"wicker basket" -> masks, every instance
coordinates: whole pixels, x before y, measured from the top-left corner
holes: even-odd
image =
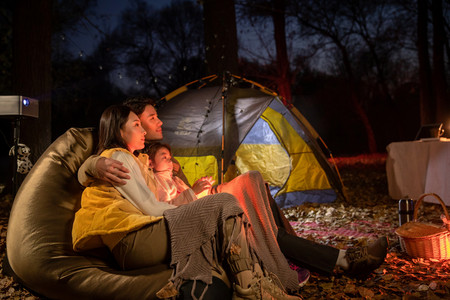
[[[417,222],[417,212],[423,201],[426,196],[433,196],[438,199],[442,206],[444,211],[445,217],[450,220],[449,215],[444,202],[442,200],[437,194],[430,193],[428,194],[423,194],[418,200],[415,205],[413,219],[413,221],[407,223],[396,229],[396,233],[402,241],[406,249],[407,254],[413,257],[429,258],[436,259],[450,259],[450,224],[448,223],[443,227],[439,227],[435,225]]]

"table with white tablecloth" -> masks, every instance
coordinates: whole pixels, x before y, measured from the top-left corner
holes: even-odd
[[[442,139],[433,139],[403,142],[396,142],[392,143],[387,146],[388,155],[386,163],[387,178],[390,197],[394,199],[410,198],[416,200],[424,193],[437,193],[447,206],[450,206],[450,139]],[[440,203],[434,197],[429,196],[424,199],[427,202]]]

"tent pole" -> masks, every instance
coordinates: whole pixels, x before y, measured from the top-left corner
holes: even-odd
[[[219,177],[220,184],[224,183],[224,163],[225,143],[226,121],[226,116],[227,112],[226,109],[227,91],[228,89],[226,76],[226,72],[223,73],[222,93],[221,97],[222,101],[222,131],[221,158],[221,162],[220,179]]]

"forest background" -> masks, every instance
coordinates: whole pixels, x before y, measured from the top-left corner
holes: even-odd
[[[0,3],[0,95],[25,95],[39,100],[39,119],[22,120],[20,141],[31,147],[33,163],[54,139],[71,127],[97,126],[103,108],[133,96],[149,96],[159,99],[182,85],[211,74],[219,74],[228,71],[255,81],[277,92],[286,99],[287,105],[295,105],[316,129],[335,156],[347,156],[365,153],[384,153],[388,144],[395,141],[413,140],[421,125],[443,123],[450,134],[450,99],[448,90],[450,74],[450,0],[236,0],[172,1],[130,0],[114,24],[108,17],[97,13],[97,0],[5,0]],[[13,141],[13,121],[0,117],[0,129],[4,142],[0,142],[1,170],[10,169],[8,153]],[[89,51],[75,41],[82,34],[95,34],[97,42],[89,46]],[[9,172],[2,172],[1,182],[11,178]]]

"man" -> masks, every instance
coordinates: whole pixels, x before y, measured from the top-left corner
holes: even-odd
[[[340,250],[329,246],[323,245],[298,237],[267,190],[267,196],[271,205],[272,214],[279,229],[277,239],[280,248],[285,256],[299,266],[322,273],[330,274],[338,267],[344,270],[350,275],[357,277],[364,277],[378,267],[383,262],[387,252],[387,239],[383,237],[367,247],[354,247],[347,250]],[[92,177],[99,178],[116,185],[123,185],[129,177],[127,169],[119,162],[112,159],[96,156],[91,156],[81,167],[78,174],[78,179],[82,185],[87,186]],[[129,106],[140,118],[142,126],[147,132],[146,139],[149,144],[154,141],[163,139],[162,123],[159,119],[152,100],[147,98],[137,99],[128,99],[124,104]],[[209,180],[200,180],[193,185],[202,190],[210,189],[212,193],[219,192],[228,192],[237,197],[234,186],[252,188],[252,182],[245,182],[245,176],[239,176],[230,182],[212,188]],[[188,184],[187,180],[178,162],[174,161],[174,171],[178,177]]]

